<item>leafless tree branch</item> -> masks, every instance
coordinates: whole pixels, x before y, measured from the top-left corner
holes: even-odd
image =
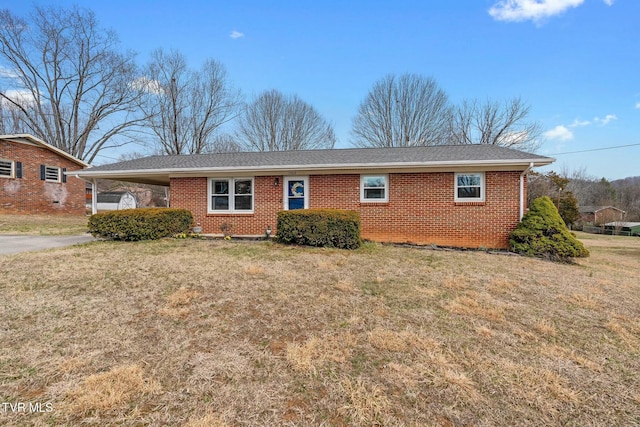
[[[504,102],[488,100],[482,105],[476,100],[465,100],[459,106],[455,108],[452,115],[450,136],[452,144],[492,144],[531,151],[535,151],[539,146],[539,140],[542,130],[541,125],[535,121],[527,120],[531,108],[519,98],[514,98]]]
[[[153,52],[151,61],[146,68],[145,78],[139,81],[146,92],[143,108],[147,117],[147,124],[153,132],[155,145],[165,154],[194,154],[217,150],[214,146],[215,134],[219,127],[236,116],[241,103],[240,93],[232,89],[223,65],[213,60],[207,60],[199,71],[190,70],[187,66],[186,59],[183,54],[177,51],[166,52],[160,49]]]
[[[6,90],[0,94],[5,104],[18,114],[19,128],[34,135],[82,160],[91,162],[100,151],[115,138],[119,138],[118,145],[126,139],[127,131],[141,123],[143,119],[139,107],[143,91],[132,84],[136,76],[135,55],[130,52],[123,54],[118,51],[118,39],[114,33],[100,28],[93,12],[75,7],[68,9],[57,7],[35,7],[29,21],[15,16],[8,10],[0,10],[0,65],[11,71],[12,92]],[[12,95],[19,92],[21,96]]]
[[[255,151],[276,151],[310,149],[333,148],[336,138],[332,126],[310,105],[295,96],[287,97],[278,91],[272,90],[260,94],[253,102],[246,106],[244,113],[240,117],[236,132],[236,136],[239,142],[245,149]]]
[[[356,146],[367,147],[386,147],[440,145],[447,143],[451,110],[447,94],[439,88],[434,79],[412,74],[406,74],[399,77],[391,74],[376,82],[365,99],[360,105],[352,126],[352,141]]]

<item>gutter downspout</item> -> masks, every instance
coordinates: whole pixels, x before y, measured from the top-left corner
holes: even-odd
[[[520,174],[520,194],[519,199],[520,197],[520,203],[519,220],[521,221],[524,215],[525,206],[524,189],[524,176],[534,167],[534,163],[530,162],[529,166]]]

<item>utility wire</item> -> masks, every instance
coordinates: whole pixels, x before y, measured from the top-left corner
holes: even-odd
[[[584,150],[568,152],[565,152],[549,154],[549,156],[554,156],[570,154],[581,153],[597,151],[609,150],[614,149],[623,148],[627,147],[640,146],[640,143],[635,143],[637,144],[632,144],[616,146],[599,148],[593,149]]]

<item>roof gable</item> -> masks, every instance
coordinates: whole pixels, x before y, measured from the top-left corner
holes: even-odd
[[[8,135],[0,135],[0,140],[17,143],[26,143],[41,147],[53,152],[60,156],[65,158],[79,165],[84,168],[90,167],[90,165],[66,152],[43,141],[29,134],[12,134]]]

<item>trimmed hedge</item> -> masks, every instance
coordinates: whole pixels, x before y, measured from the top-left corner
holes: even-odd
[[[530,208],[516,228],[510,235],[509,241],[511,250],[517,253],[560,261],[569,261],[575,257],[586,257],[590,254],[583,245],[569,230],[559,214],[557,209],[549,197],[544,196],[532,201]]]
[[[306,209],[300,210],[282,211],[278,213],[277,230],[276,240],[283,243],[325,247],[332,247],[346,249],[356,249],[361,245],[360,228],[360,217],[358,212],[346,210],[328,209]]]
[[[134,241],[143,240],[153,240],[188,232],[193,222],[192,212],[183,209],[163,208],[143,208],[112,211],[99,213],[90,216],[88,224],[89,232],[94,236],[110,240]]]

